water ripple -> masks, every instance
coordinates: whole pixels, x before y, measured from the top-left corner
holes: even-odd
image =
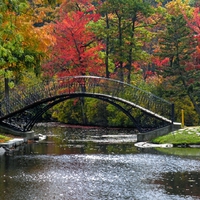
[[[195,199],[195,197],[189,196],[170,195],[160,186],[152,183],[164,173],[171,173],[191,171],[200,171],[200,161],[185,159],[173,156],[168,156],[148,154],[109,155],[101,154],[97,155],[72,155],[50,156],[46,155],[26,156],[14,157],[14,161],[18,167],[14,173],[5,178],[6,182],[12,186],[12,189],[16,184],[17,189],[13,193],[9,193],[9,186],[4,192],[3,197],[7,199],[29,199],[62,199],[76,200],[118,199],[155,200],[153,199],[162,200],[170,200]]]

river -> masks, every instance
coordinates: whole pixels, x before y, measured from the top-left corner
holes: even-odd
[[[105,200],[109,199],[118,200],[123,200],[127,199],[134,200],[180,200],[185,199],[192,200],[200,199],[200,149],[195,148],[189,149],[180,148],[162,149],[138,149],[133,145],[134,136],[118,130],[109,131],[111,130],[81,129],[75,129],[62,126],[45,126],[34,127],[35,132],[44,134],[48,136],[46,140],[38,142],[27,144],[12,154],[0,156],[0,199],[3,200],[98,200]],[[116,138],[116,133],[121,136]]]

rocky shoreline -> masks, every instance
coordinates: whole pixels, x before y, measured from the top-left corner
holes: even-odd
[[[15,151],[19,151],[21,148],[22,147],[28,143],[37,141],[46,139],[46,136],[41,134],[38,134],[38,135],[31,139],[23,138],[14,138],[8,141],[9,142],[0,143],[0,155],[9,154],[11,154],[15,152]]]
[[[4,153],[8,153],[16,150],[17,148],[18,147],[24,145],[26,143],[27,143],[28,140],[25,138],[14,138],[10,140],[9,141],[4,143],[0,143],[0,155],[3,155]]]

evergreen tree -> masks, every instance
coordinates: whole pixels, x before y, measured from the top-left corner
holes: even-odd
[[[166,30],[163,32],[159,42],[160,44],[160,51],[159,55],[163,58],[169,58],[169,64],[159,72],[164,76],[165,80],[163,83],[165,87],[166,94],[170,97],[175,97],[188,96],[193,104],[198,114],[200,115],[200,109],[196,101],[197,97],[193,86],[198,83],[198,78],[200,73],[198,69],[195,68],[192,57],[195,51],[196,47],[196,42],[191,30],[187,27],[187,23],[182,15],[169,15],[166,21]]]

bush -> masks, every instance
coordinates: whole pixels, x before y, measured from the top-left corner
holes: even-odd
[[[199,116],[196,112],[192,103],[189,98],[190,97],[181,97],[183,98],[179,98],[175,99],[174,103],[175,107],[175,121],[181,122],[182,118],[182,113],[181,111],[183,108],[184,112],[184,121],[186,126],[195,126],[199,124],[200,120],[199,121]]]

